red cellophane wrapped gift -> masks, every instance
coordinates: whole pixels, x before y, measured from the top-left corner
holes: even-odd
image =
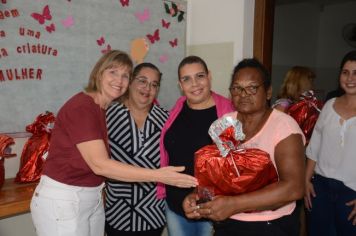
[[[198,150],[195,154],[195,175],[199,183],[198,192],[203,192],[203,198],[209,198],[214,195],[237,195],[243,193],[250,192],[261,188],[271,183],[278,181],[278,176],[275,168],[270,158],[268,153],[259,149],[252,148],[244,149],[239,148],[240,140],[244,140],[244,135],[242,131],[241,123],[237,120],[230,117],[224,117],[214,122],[209,129],[209,133],[215,144],[206,146]],[[214,193],[207,193],[199,189],[207,189]]]
[[[14,142],[13,138],[3,134],[0,134],[0,188],[1,188],[4,182],[5,175],[4,160],[5,158],[17,156],[15,155],[17,154],[11,153],[11,149],[10,146],[14,144]]]
[[[54,125],[55,117],[52,113],[48,111],[37,116],[34,122],[26,127],[26,131],[33,134],[28,140],[25,144],[22,152],[19,172],[16,174],[15,182],[22,183],[35,182],[39,180],[42,171],[43,163],[49,147],[49,142],[51,134],[51,131]]]
[[[323,103],[316,98],[313,91],[307,91],[301,95],[300,100],[294,104],[289,107],[287,113],[295,119],[302,131],[305,136],[307,145],[308,144],[312,134],[315,125],[322,107]]]

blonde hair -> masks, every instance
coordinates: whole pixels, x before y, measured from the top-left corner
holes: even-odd
[[[97,92],[97,91],[101,92],[100,79],[104,71],[109,68],[118,67],[127,67],[130,71],[130,77],[132,73],[133,63],[131,59],[128,54],[122,51],[116,50],[111,50],[103,55],[97,62],[93,68],[91,72],[87,86],[85,87],[85,91],[88,92]]]
[[[315,77],[315,73],[309,68],[300,66],[295,66],[290,69],[286,74],[282,85],[278,95],[277,98],[286,98],[290,99],[294,101],[298,100],[298,99],[301,94],[301,93],[305,91],[305,88],[311,89],[312,88],[312,84]]]

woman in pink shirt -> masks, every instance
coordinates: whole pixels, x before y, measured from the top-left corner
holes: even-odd
[[[197,205],[196,201],[198,197],[195,193],[185,198],[183,205],[187,217],[192,219],[207,218],[214,221],[215,236],[230,235],[277,236],[299,236],[299,218],[295,206],[295,201],[303,196],[304,188],[303,180],[304,176],[304,136],[297,123],[289,115],[269,107],[269,103],[272,93],[270,77],[266,69],[255,59],[245,59],[235,67],[230,88],[231,95],[236,112],[227,115],[237,119],[242,123],[243,131],[246,136],[242,144],[242,148],[257,148],[268,152],[278,174],[279,180],[260,189],[255,191],[234,196],[215,196],[211,201]]]
[[[170,112],[170,114],[161,132],[160,144],[161,166],[174,165],[185,166],[185,173],[189,175],[194,175],[194,153],[200,148],[213,142],[208,134],[209,127],[214,120],[229,112],[233,111],[231,100],[224,97],[211,91],[211,84],[212,76],[204,60],[197,56],[192,55],[184,58],[180,63],[178,67],[178,83],[184,96],[180,97]],[[158,191],[158,198],[166,197],[166,210],[167,230],[169,236],[211,236],[212,228],[211,222],[206,220],[194,221],[186,218],[182,206],[182,202],[185,197],[195,189],[184,189],[173,186],[159,186]]]

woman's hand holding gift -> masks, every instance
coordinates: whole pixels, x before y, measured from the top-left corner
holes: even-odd
[[[228,196],[222,196],[221,195],[214,197],[214,199],[213,200],[199,205],[200,206],[198,210],[198,212],[202,217],[210,219],[214,221],[220,221],[224,220],[228,218],[235,213],[235,209],[234,208],[236,205],[234,199],[234,197]]]
[[[182,205],[183,207],[183,209],[187,218],[192,219],[198,219],[202,218],[202,217],[198,211],[200,207],[201,206],[197,204],[197,202],[199,199],[198,194],[196,193],[192,193],[188,195],[187,195],[184,200]]]
[[[235,210],[234,208],[236,205],[233,197],[229,196],[222,196],[220,195],[215,197],[210,201],[204,203],[196,204],[199,199],[198,195],[195,193],[191,193],[184,199],[183,204],[183,208],[185,212],[186,217],[190,219],[197,219],[206,218],[215,221],[221,221],[226,219],[233,215]]]

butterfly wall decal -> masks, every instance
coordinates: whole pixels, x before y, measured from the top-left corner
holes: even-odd
[[[170,24],[170,22],[168,22],[163,19],[161,20],[162,26],[163,27],[167,29],[169,28]]]
[[[136,18],[138,19],[141,24],[150,19],[150,12],[148,8],[145,8],[142,12],[138,11],[135,14]]]
[[[163,63],[167,62],[169,58],[167,54],[163,54],[159,56],[159,60],[162,64]]]
[[[38,21],[41,25],[45,23],[46,20],[51,20],[52,18],[49,7],[47,4],[43,9],[42,15],[41,13],[35,13],[35,12],[31,14],[31,17]]]
[[[178,45],[178,39],[176,38],[173,40],[169,41],[169,44],[172,45],[170,46],[174,48],[175,47]]]
[[[46,31],[50,33],[54,32],[55,30],[55,24],[51,23],[51,24],[45,27]]]
[[[123,7],[128,6],[129,6],[129,0],[120,0],[120,2]]]
[[[98,45],[101,46],[104,44],[105,44],[105,40],[104,37],[100,37],[100,38],[96,40]]]
[[[156,43],[155,42],[160,40],[159,31],[159,29],[156,29],[153,35],[149,34],[146,35],[149,40],[151,43],[152,44]]]
[[[111,46],[109,43],[106,48],[100,51],[104,54],[108,52],[111,51]]]
[[[74,20],[73,16],[68,16],[68,17],[62,20],[61,19],[62,25],[65,27],[63,28],[68,28],[74,25]]]

